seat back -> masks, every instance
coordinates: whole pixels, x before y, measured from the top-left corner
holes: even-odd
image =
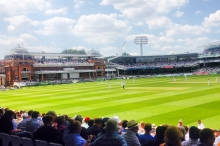
[[[45,141],[39,140],[35,140],[35,146],[48,146],[48,143]]]
[[[55,143],[49,143],[49,146],[63,146],[61,144]]]
[[[23,134],[22,138],[23,137],[31,138],[32,140],[32,136],[33,136],[31,132],[25,131],[24,130]]]
[[[25,146],[34,146],[33,140],[29,138],[23,137],[22,138],[22,145]]]
[[[10,135],[9,135],[5,133],[1,133],[0,135],[1,135],[2,142],[2,146],[9,146],[9,144],[11,141]]]
[[[21,146],[22,144],[21,138],[18,136],[14,135],[10,135],[11,139],[12,146]]]

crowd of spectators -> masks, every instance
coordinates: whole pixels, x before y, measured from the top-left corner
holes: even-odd
[[[43,65],[48,66],[46,65],[55,66],[62,66],[77,65],[85,65],[89,64],[88,61],[88,59],[71,59],[73,58],[65,59],[66,58],[58,59],[45,59],[35,58],[34,61],[34,65],[36,66],[41,65],[41,66]]]
[[[131,67],[135,68],[148,67],[159,67],[161,68],[169,66],[177,67],[186,66],[193,66],[198,65],[199,61],[200,60],[189,60],[185,61],[167,61],[169,62],[164,61],[158,62],[160,61],[156,62],[152,62],[140,63],[120,63],[118,64],[124,66],[128,68],[133,68]]]
[[[220,54],[220,46],[216,47],[218,46],[212,48],[206,49],[200,54],[204,56],[205,56],[217,54]]]
[[[49,111],[46,113],[42,113],[30,110],[28,111],[23,110],[21,111],[13,111],[8,108],[0,108],[0,133],[5,133],[11,135],[26,136],[25,133],[29,132],[33,141],[37,139],[48,142],[53,142],[68,146],[116,146],[218,146],[220,143],[220,131],[214,129],[206,128],[205,127],[201,120],[198,120],[198,125],[189,127],[185,126],[180,118],[178,125],[176,126],[167,124],[157,125],[142,121],[139,123],[135,120],[120,120],[119,116],[99,118],[83,117],[80,115],[76,115],[73,117],[66,115],[58,115],[53,111]]]
[[[214,72],[218,73],[220,71],[220,67],[218,66],[214,66],[216,67],[205,67],[195,70],[194,73],[207,72],[209,73]]]

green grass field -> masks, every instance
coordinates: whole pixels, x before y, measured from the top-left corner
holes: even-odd
[[[41,112],[46,112],[53,109],[58,114],[68,114],[72,116],[79,114],[83,116],[98,117],[112,117],[116,115],[120,117],[121,120],[125,119],[129,120],[134,119],[140,122],[141,121],[153,123],[157,125],[166,123],[170,124],[177,125],[179,119],[183,119],[183,124],[188,126],[197,125],[197,120],[200,118],[206,127],[219,129],[220,127],[220,83],[215,83],[216,75],[211,75],[207,76],[189,76],[187,83],[184,79],[184,77],[176,77],[176,82],[174,83],[172,77],[135,79],[134,84],[132,79],[123,80],[126,82],[125,89],[122,89],[121,84],[121,80],[116,80],[96,82],[59,85],[25,87],[18,90],[0,91],[0,106],[18,110],[37,110]],[[207,85],[208,78],[210,79],[211,85]],[[110,82],[111,88],[108,88]]]

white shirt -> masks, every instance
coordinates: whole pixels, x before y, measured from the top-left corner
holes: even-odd
[[[202,129],[201,130],[205,128],[204,124],[200,123],[199,125],[198,123],[198,129]]]

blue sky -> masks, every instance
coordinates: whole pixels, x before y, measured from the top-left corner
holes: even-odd
[[[143,55],[155,55],[190,52],[191,53],[200,53],[207,45],[220,44],[220,0],[33,0],[2,0],[0,3],[0,51],[1,49],[0,58],[9,53],[11,49],[23,44],[24,48],[27,48],[31,52],[40,52],[42,51],[54,53],[59,53],[65,49],[84,49],[88,51],[92,48],[99,51],[104,56],[116,55],[122,52],[126,52],[132,55],[140,55],[140,46],[134,44],[134,38],[137,36],[148,36],[148,44],[143,46]],[[124,42],[124,47],[122,47]]]

